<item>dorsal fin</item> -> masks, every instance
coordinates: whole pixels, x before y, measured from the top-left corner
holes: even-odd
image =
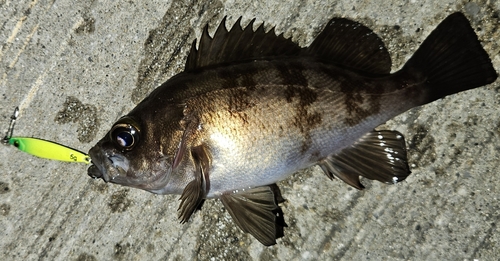
[[[224,17],[212,38],[208,32],[208,24],[205,28],[201,37],[198,50],[196,47],[196,40],[193,41],[185,66],[185,71],[187,71],[207,66],[249,60],[266,58],[266,57],[289,56],[296,55],[300,52],[301,48],[289,39],[284,38],[281,33],[278,37],[275,33],[274,28],[266,33],[262,23],[254,33],[253,29],[254,19],[243,29],[241,26],[241,16],[228,32],[225,25],[226,17]]]
[[[315,39],[307,49],[304,49],[304,55],[317,57],[326,62],[330,61],[333,63],[369,73],[378,74],[389,74],[391,69],[391,58],[383,42],[372,30],[361,24],[344,18],[332,18],[323,30]]]

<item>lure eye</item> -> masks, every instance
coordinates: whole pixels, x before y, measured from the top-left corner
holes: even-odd
[[[140,133],[135,123],[129,118],[124,118],[118,122],[114,125],[110,132],[110,137],[113,142],[121,149],[127,151],[132,150],[135,145],[139,142]]]

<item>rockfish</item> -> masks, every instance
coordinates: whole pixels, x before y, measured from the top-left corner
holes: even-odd
[[[427,38],[401,70],[391,74],[391,59],[382,41],[373,31],[359,23],[343,18],[332,18],[308,48],[303,48],[271,30],[266,33],[262,25],[253,31],[253,21],[243,29],[240,24],[242,18],[228,32],[223,19],[212,38],[205,27],[198,49],[194,40],[184,70],[158,87],[129,113],[118,120],[111,129],[90,151],[92,163],[87,172],[90,176],[126,186],[143,189],[157,194],[180,194],[179,218],[184,222],[209,198],[219,198],[238,226],[265,245],[272,245],[281,237],[286,224],[280,204],[283,200],[277,182],[304,168],[319,165],[330,180],[336,177],[359,190],[363,188],[358,176],[391,184],[402,181],[410,174],[403,135],[397,131],[373,129],[377,126],[410,109],[436,100],[446,96],[494,82],[498,75],[469,22],[462,13],[454,13],[446,18]]]

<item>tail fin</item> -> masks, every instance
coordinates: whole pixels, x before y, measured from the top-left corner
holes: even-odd
[[[432,102],[445,96],[488,84],[494,82],[497,77],[497,74],[493,67],[490,59],[488,55],[482,47],[475,33],[466,17],[461,13],[454,13],[447,17],[428,37],[422,44],[409,61],[404,65],[403,70],[415,70],[419,72],[423,72],[426,78],[426,83],[428,87],[428,97],[424,103]]]

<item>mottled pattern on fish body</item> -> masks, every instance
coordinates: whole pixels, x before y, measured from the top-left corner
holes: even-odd
[[[335,153],[351,144],[378,125],[421,102],[419,98],[425,95],[419,85],[424,79],[415,79],[403,86],[400,75],[373,78],[369,78],[334,65],[330,65],[311,60],[290,59],[278,61],[256,61],[185,76],[194,80],[186,82],[186,88],[197,88],[205,82],[225,85],[216,90],[186,100],[186,114],[192,114],[199,119],[199,129],[197,135],[201,142],[206,142],[212,155],[213,164],[210,173],[210,186],[209,197],[228,191],[270,184],[283,179],[297,170],[313,165],[330,154]]]
[[[200,209],[206,198],[219,198],[238,226],[265,245],[275,244],[277,238],[283,237],[286,224],[280,204],[284,200],[276,183],[299,170],[318,164],[329,179],[337,178],[358,189],[363,189],[359,176],[391,184],[404,180],[410,174],[403,135],[396,131],[373,129],[389,119],[413,107],[425,104],[449,95],[494,82],[498,75],[465,16],[457,12],[446,18],[428,37],[401,70],[392,74],[390,57],[379,37],[361,24],[342,18],[333,18],[308,48],[301,48],[290,40],[275,35],[273,30],[266,33],[262,25],[253,31],[253,20],[245,29],[235,25],[229,32],[224,25],[224,19],[212,38],[204,31],[197,49],[195,41],[190,51],[184,72],[173,77],[156,89],[129,113],[116,122],[108,133],[89,152],[93,164],[88,170],[89,175],[110,182],[142,189],[161,194],[180,194],[179,218],[185,223],[196,210]]]

